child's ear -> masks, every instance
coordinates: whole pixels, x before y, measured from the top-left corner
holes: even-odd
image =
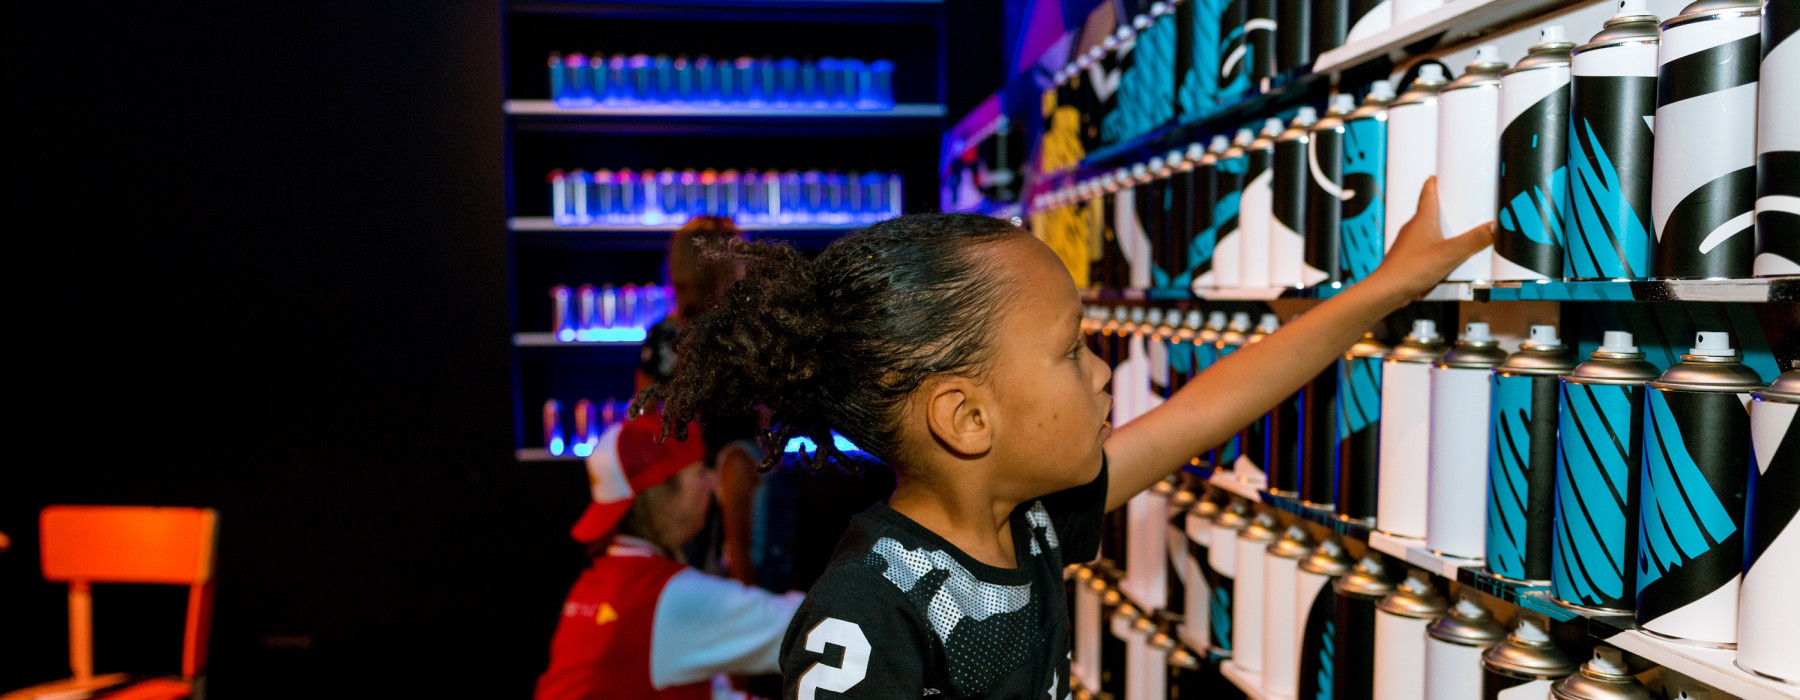
[[[926,413],[927,421],[934,438],[948,449],[960,456],[967,457],[982,455],[991,450],[993,438],[992,413],[982,399],[983,394],[966,378],[950,377],[927,387]]]

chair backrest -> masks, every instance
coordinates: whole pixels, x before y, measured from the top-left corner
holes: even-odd
[[[209,625],[217,514],[213,509],[127,506],[49,506],[40,515],[42,570],[46,580],[70,583],[70,620],[71,668],[80,680],[92,675],[91,583],[185,584],[190,587],[183,655],[183,676],[191,679],[202,669]]]

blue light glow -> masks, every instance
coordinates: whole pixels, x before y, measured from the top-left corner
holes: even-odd
[[[554,437],[549,441],[548,449],[551,455],[556,456],[562,456],[564,449],[564,443],[562,437]]]
[[[647,336],[647,331],[643,328],[591,328],[582,330],[575,334],[574,342],[643,342]],[[559,335],[559,340],[563,339]]]
[[[813,452],[817,449],[816,444],[807,437],[795,437],[788,442],[784,449],[785,453]],[[833,444],[837,450],[844,453],[861,452],[859,448],[847,439],[833,431]]]

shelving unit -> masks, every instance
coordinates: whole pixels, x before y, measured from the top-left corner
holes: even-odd
[[[1787,303],[1800,302],[1800,276],[1743,279],[1667,280],[1540,281],[1536,282],[1447,282],[1436,286],[1416,301],[1447,301],[1504,302],[1528,301],[1581,302],[1676,302]],[[1183,290],[1088,290],[1085,298],[1091,301],[1131,300],[1166,301],[1198,298],[1209,301],[1324,300],[1343,292],[1351,285],[1323,286],[1304,288],[1196,289],[1191,294]]]

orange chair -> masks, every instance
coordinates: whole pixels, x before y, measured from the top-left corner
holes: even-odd
[[[71,678],[0,695],[0,700],[48,697],[84,697],[92,693],[122,700],[155,700],[191,697],[204,668],[212,602],[214,551],[217,515],[213,509],[149,507],[49,506],[40,515],[42,571],[47,580],[69,584],[69,629]],[[175,584],[189,586],[181,678],[156,678],[117,688],[127,680],[126,674],[93,675],[91,583]]]

